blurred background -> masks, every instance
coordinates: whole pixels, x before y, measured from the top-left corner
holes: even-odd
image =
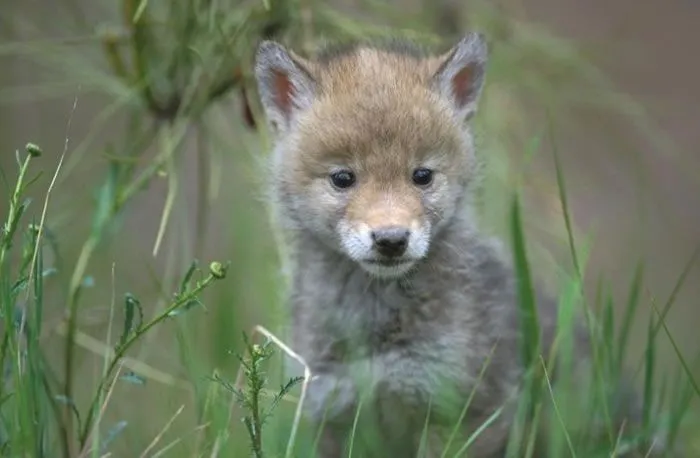
[[[147,319],[162,311],[192,260],[232,262],[225,279],[206,289],[201,306],[187,312],[187,319],[155,328],[128,356],[130,365],[147,383],[116,387],[115,401],[106,412],[105,423],[130,422],[115,442],[116,457],[145,448],[182,404],[187,406],[168,434],[177,438],[193,429],[191,401],[201,381],[215,369],[233,379],[239,363],[230,352],[242,349],[241,332],[258,323],[280,332],[286,318],[281,294],[284,283],[274,230],[269,221],[260,181],[270,139],[250,125],[262,126],[250,66],[256,43],[263,37],[275,38],[307,55],[327,40],[396,33],[447,49],[467,29],[484,30],[491,44],[488,81],[478,119],[480,151],[487,165],[481,209],[485,228],[507,237],[509,199],[514,188],[522,189],[525,222],[534,262],[555,287],[559,270],[572,271],[552,152],[559,154],[578,242],[587,251],[586,290],[593,297],[602,281],[616,304],[624,304],[637,264],[645,262],[643,298],[632,328],[628,359],[634,367],[643,354],[651,296],[664,303],[700,241],[700,61],[696,47],[700,40],[700,3],[691,1],[519,0],[482,1],[412,0],[181,1],[180,6],[148,1],[42,0],[3,0],[0,10],[0,166],[10,182],[15,181],[15,151],[32,141],[45,151],[32,168],[44,173],[29,192],[34,199],[29,214],[38,219],[50,181],[65,148],[65,158],[50,197],[46,222],[47,236],[55,248],[45,260],[59,271],[46,282],[42,343],[61,380],[65,330],[62,324],[71,275],[90,235],[101,231],[84,273],[86,286],[80,296],[75,373],[76,403],[88,403],[102,365],[113,293],[119,305],[128,291],[139,298]],[[699,350],[700,266],[693,265],[666,321],[686,359],[693,361]],[[126,188],[144,172],[144,186],[102,227],[98,207],[106,191]],[[676,371],[678,359],[662,332],[659,338],[659,372]],[[0,212],[7,212],[4,186],[0,192]],[[139,27],[124,19],[137,15]]]

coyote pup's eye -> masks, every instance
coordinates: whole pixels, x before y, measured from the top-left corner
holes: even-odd
[[[350,187],[354,184],[356,179],[354,173],[350,171],[345,170],[341,170],[333,173],[329,177],[334,187],[341,189],[345,189]]]
[[[419,186],[426,186],[431,183],[433,178],[433,174],[432,170],[424,168],[418,168],[413,171],[412,179],[415,184]]]

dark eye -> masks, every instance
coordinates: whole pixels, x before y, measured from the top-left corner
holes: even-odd
[[[419,186],[426,186],[431,183],[433,178],[433,174],[432,170],[424,168],[418,168],[413,171],[412,179],[415,184]]]
[[[340,189],[345,189],[350,187],[354,184],[356,179],[354,173],[346,170],[343,170],[332,173],[330,176],[331,181],[334,186]]]

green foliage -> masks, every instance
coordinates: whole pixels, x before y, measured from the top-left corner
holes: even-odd
[[[267,340],[261,345],[251,343],[244,333],[244,339],[247,351],[248,357],[237,356],[242,366],[246,384],[245,388],[239,388],[222,379],[218,374],[214,375],[213,380],[221,384],[233,394],[235,400],[244,411],[243,422],[249,435],[253,454],[257,458],[262,458],[266,456],[263,452],[263,441],[262,431],[265,424],[272,415],[275,409],[285,396],[290,392],[293,387],[303,381],[303,377],[292,377],[285,384],[281,385],[279,391],[274,394],[266,409],[263,405],[264,389],[268,383],[268,379],[264,371],[264,364],[272,355],[271,341]]]
[[[0,387],[0,417],[2,421],[0,432],[0,444],[4,453],[14,456],[28,454],[32,456],[47,456],[48,450],[54,449],[55,436],[60,435],[65,455],[70,456],[73,438],[68,433],[68,427],[76,420],[80,450],[86,450],[100,410],[105,402],[105,391],[127,351],[151,329],[158,324],[198,303],[198,295],[213,282],[225,278],[228,266],[218,262],[212,263],[209,275],[202,280],[191,282],[197,264],[192,265],[170,305],[159,315],[145,323],[140,302],[131,294],[126,294],[123,332],[111,355],[86,415],[82,415],[73,398],[57,390],[56,379],[38,342],[42,331],[44,302],[43,281],[53,270],[44,268],[43,242],[40,238],[42,227],[30,223],[23,232],[24,240],[18,263],[11,263],[13,251],[19,232],[19,228],[30,202],[23,199],[28,188],[35,180],[26,180],[32,159],[39,158],[41,150],[36,145],[28,144],[24,161],[17,152],[19,170],[17,180],[10,198],[9,210],[0,239],[0,295],[3,304],[0,314],[3,324],[2,346],[0,350],[0,365],[3,369],[4,382]],[[121,421],[116,429],[111,430],[101,443],[104,448],[127,424]],[[127,373],[119,379],[133,382],[142,380],[137,374]]]
[[[17,173],[2,172],[9,208],[0,233],[0,370],[0,455],[5,456],[139,456],[277,456],[284,454],[294,429],[290,393],[302,379],[290,378],[271,394],[265,387],[283,371],[275,368],[269,342],[257,346],[244,339],[240,362],[245,373],[244,387],[228,383],[223,370],[213,368],[203,355],[208,343],[214,353],[238,344],[231,323],[241,327],[248,320],[280,320],[274,303],[280,286],[264,272],[269,262],[250,198],[228,210],[237,219],[226,230],[238,235],[240,264],[213,262],[204,270],[190,260],[202,252],[212,215],[208,212],[219,182],[232,194],[250,194],[251,183],[239,183],[250,161],[242,152],[250,140],[257,156],[261,148],[251,127],[262,127],[252,81],[252,54],[259,39],[273,38],[310,55],[324,38],[343,39],[392,35],[406,36],[434,45],[455,37],[460,28],[445,30],[436,17],[442,14],[430,1],[414,12],[377,0],[361,0],[361,14],[351,14],[328,2],[268,0],[247,2],[232,0],[185,0],[178,2],[122,1],[112,5],[119,12],[82,40],[0,43],[0,54],[26,58],[50,70],[51,83],[0,88],[0,104],[72,95],[75,88],[107,96],[107,107],[91,122],[89,135],[71,150],[61,177],[90,159],[103,166],[86,181],[94,192],[90,208],[48,209],[48,189],[43,212],[31,215],[30,187],[40,181],[41,173],[30,177],[30,169],[52,156],[30,142],[17,158]],[[532,26],[509,19],[484,2],[470,2],[470,21],[495,43],[488,81],[497,91],[487,91],[478,123],[485,130],[483,151],[489,173],[482,204],[486,219],[494,220],[503,206],[519,282],[519,307],[523,324],[522,357],[529,369],[508,456],[536,456],[534,424],[543,423],[552,432],[545,446],[553,456],[613,456],[637,445],[649,447],[652,436],[661,430],[670,445],[682,439],[692,400],[700,394],[691,363],[664,322],[700,251],[696,251],[661,310],[652,302],[644,353],[636,371],[642,374],[644,431],[632,434],[609,429],[610,389],[624,373],[633,324],[644,304],[644,263],[633,272],[626,305],[616,303],[603,280],[595,299],[584,296],[585,252],[577,245],[566,190],[566,180],[553,143],[558,193],[574,273],[561,284],[559,330],[553,355],[542,355],[529,246],[519,196],[515,199],[507,182],[510,152],[525,144],[527,164],[545,138],[513,120],[527,117],[523,107],[500,104],[498,94],[519,101],[533,97],[555,112],[577,105],[625,113],[653,137],[653,131],[634,102],[611,90],[609,82],[572,47]],[[114,270],[112,280],[112,300],[102,366],[93,381],[80,368],[79,343],[95,300],[107,296],[105,258],[110,243],[126,248],[131,242],[118,231],[131,209],[138,206],[145,191],[160,183],[167,189],[151,254],[166,253],[166,268],[156,275],[160,299],[137,286],[117,300]],[[572,362],[572,324],[583,313],[594,342],[594,358],[583,390],[572,373],[557,385],[549,383],[553,370],[566,375]],[[138,398],[151,384],[151,378],[168,379],[164,390],[193,413],[168,444],[162,439],[174,422],[148,402],[140,405]],[[186,143],[191,137],[197,141],[197,205],[192,217],[176,201],[183,193]],[[149,375],[140,356],[153,345],[175,353],[184,381],[171,374]],[[57,241],[71,234],[53,232],[52,217],[71,214],[86,230],[75,255],[63,256]],[[662,329],[680,362],[678,374],[660,379],[657,335]],[[61,359],[41,338],[53,331],[55,310],[60,310],[65,346]],[[474,439],[499,415],[499,410],[468,439],[457,439],[456,428],[449,438],[455,452],[444,456],[467,456]],[[293,456],[312,456],[316,433],[302,428]],[[105,145],[95,140],[104,126],[114,126],[117,113],[127,119],[113,143]],[[166,239],[182,221],[195,223],[195,248],[186,237]],[[199,328],[199,315],[213,315],[213,338]],[[238,118],[222,107],[232,98],[241,105]],[[140,430],[155,424],[164,429],[153,439]],[[603,437],[593,436],[587,426],[605,423]],[[222,132],[235,131],[234,144],[223,144]],[[233,155],[236,169],[224,176],[221,171]],[[215,298],[202,298],[210,288],[220,294]],[[167,331],[175,331],[175,343],[170,346]],[[66,12],[80,9],[65,0]],[[115,340],[110,332],[118,314]],[[183,386],[190,397],[181,402]],[[614,311],[623,309],[618,323]]]

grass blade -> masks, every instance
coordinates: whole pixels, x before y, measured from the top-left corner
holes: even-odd
[[[622,363],[625,354],[629,336],[630,329],[638,308],[640,294],[644,272],[644,266],[642,262],[637,265],[628,296],[628,301],[625,309],[625,313],[622,322],[622,327],[618,342],[618,352],[616,361],[618,366]]]
[[[658,309],[653,298],[652,299],[652,306],[659,317],[659,324],[664,330],[664,331],[672,345],[674,351],[677,356],[686,375],[696,395],[700,398],[700,386],[694,378],[692,371],[687,363],[666,324],[662,314]]]
[[[511,209],[511,232],[514,254],[514,261],[517,278],[518,300],[521,323],[523,331],[521,335],[521,356],[526,367],[531,368],[540,350],[540,335],[538,315],[529,265],[527,256],[522,224],[519,201],[516,194],[513,201]]]
[[[653,331],[654,337],[658,332],[667,315],[675,301],[679,292],[684,284],[687,277],[694,266],[700,255],[700,245],[698,245],[691,256],[691,257],[684,267],[667,301],[661,314],[661,319]]]
[[[648,334],[645,352],[645,369],[643,391],[643,406],[642,419],[644,431],[648,431],[650,422],[653,402],[654,390],[655,347],[655,339],[653,335],[654,322],[653,317],[650,316],[648,326]]]

